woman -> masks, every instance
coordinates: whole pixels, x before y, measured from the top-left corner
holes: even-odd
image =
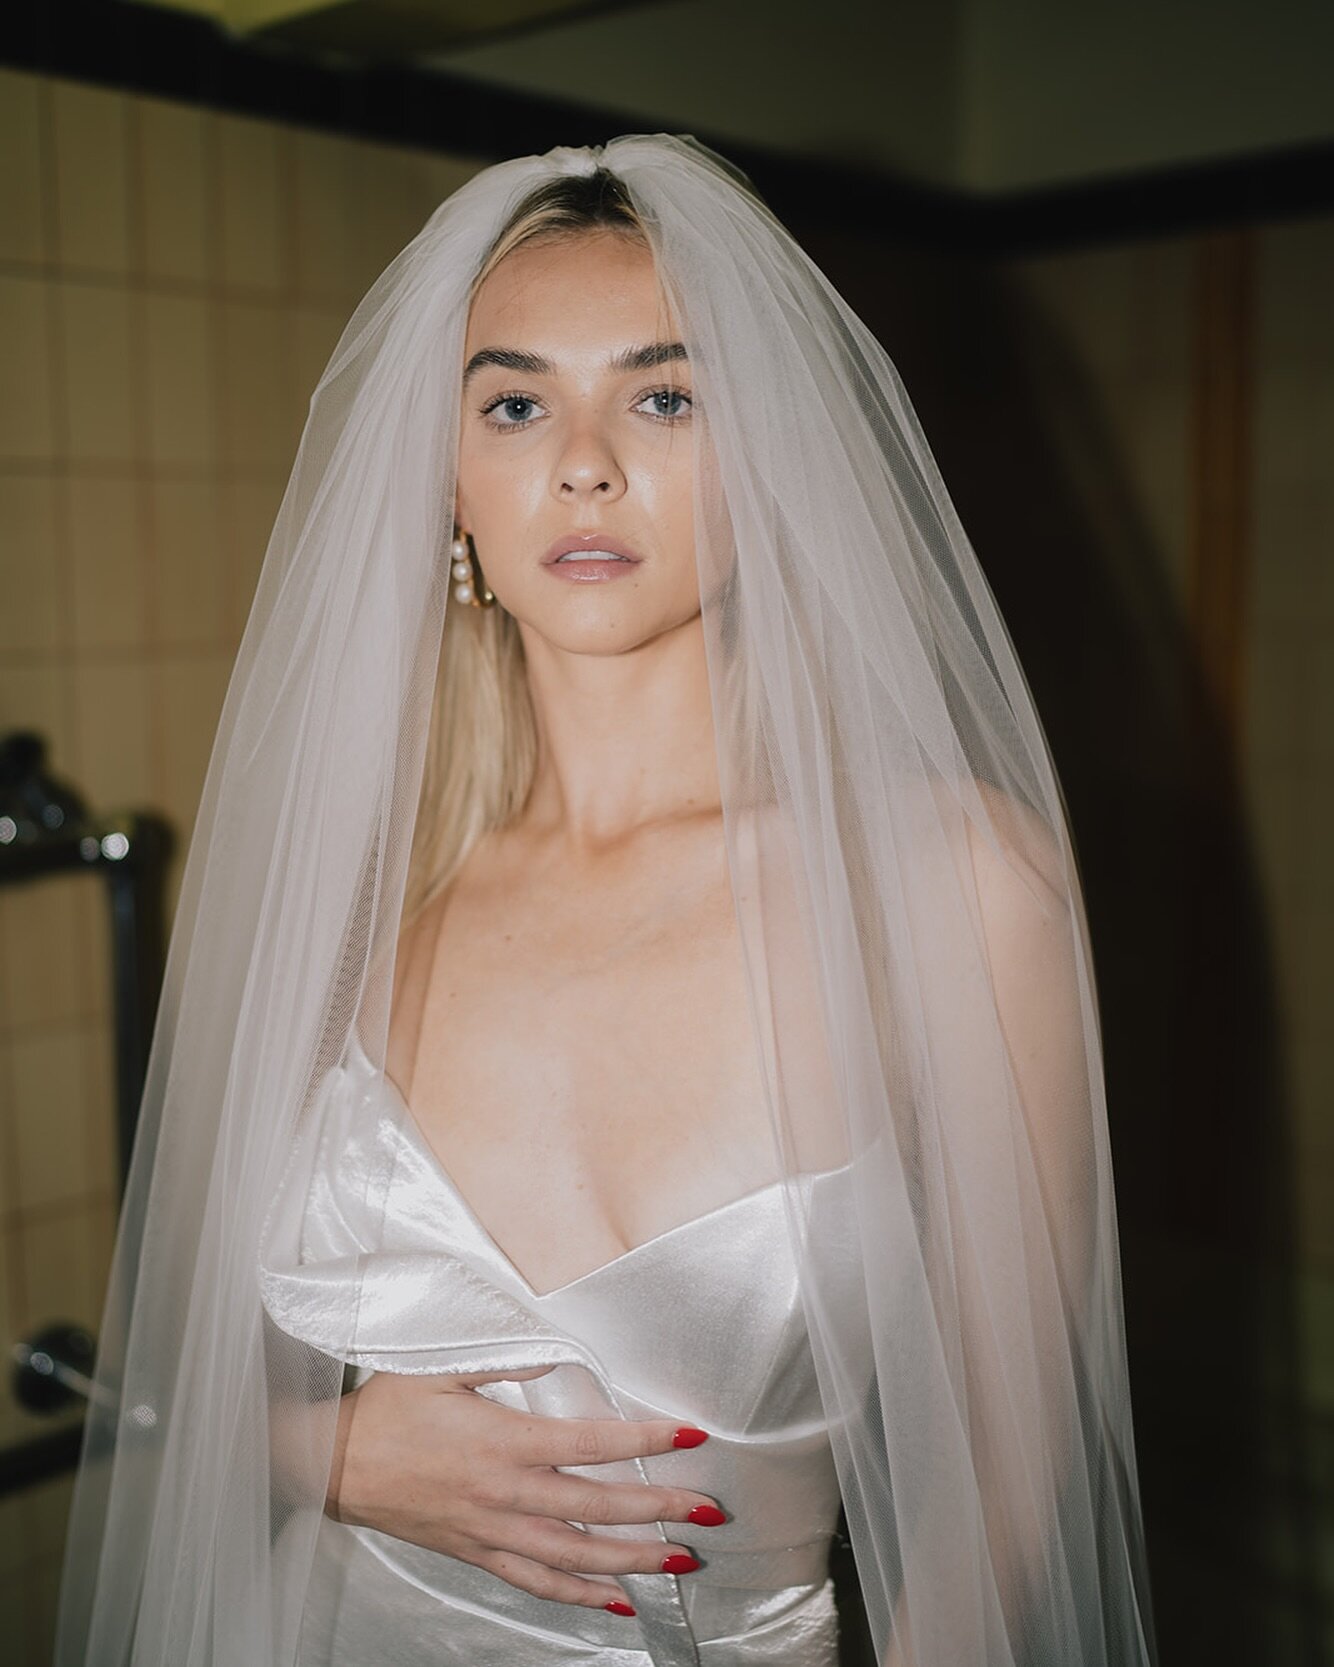
[[[1151,1661],[1095,1004],[1074,856],[1048,751],[1002,623],[885,354],[733,168],[691,139],[637,135],[488,168],[442,206],[362,301],[317,389],[224,711],[183,888],[113,1280],[69,1550],[58,1662],[826,1664],[838,1659],[827,1541],[843,1506],[878,1660],[908,1666]]]

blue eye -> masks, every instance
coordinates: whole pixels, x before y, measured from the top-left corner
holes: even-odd
[[[539,402],[530,396],[515,392],[501,393],[481,408],[479,413],[495,431],[511,431],[525,428],[533,422],[531,415],[520,414],[514,421],[490,415],[504,408],[523,407],[540,410]],[[693,406],[692,396],[684,389],[673,387],[664,387],[642,394],[634,407],[638,411],[647,401],[676,402],[676,408],[671,410],[652,410],[642,413],[655,421],[675,424],[683,420],[688,413],[679,409],[679,402],[684,401],[687,406]]]
[[[684,400],[688,404],[693,404],[691,397],[686,391],[678,388],[662,388],[643,396],[647,400]],[[679,420],[685,414],[678,410],[669,412],[659,411],[647,413],[661,420],[671,422]]]
[[[491,412],[501,407],[519,405],[533,406],[536,402],[528,396],[516,393],[501,395],[482,408],[482,415],[489,418]],[[523,419],[516,422],[504,421],[492,421],[491,426],[499,428],[509,428],[526,426]]]

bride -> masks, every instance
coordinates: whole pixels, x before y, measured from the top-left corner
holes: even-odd
[[[653,134],[498,164],[444,202],[357,308],[316,391],[225,704],[183,886],[114,1264],[67,1550],[56,1663],[433,1665],[832,1666],[840,1657],[828,1542],[844,1511],[875,1656],[888,1667],[1152,1663],[1091,957],[1061,791],[1004,626],[885,354],[734,167],[692,139]]]

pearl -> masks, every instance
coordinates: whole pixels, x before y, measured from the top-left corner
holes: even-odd
[[[470,603],[473,599],[473,593],[471,584],[465,583],[459,583],[454,586],[454,594],[457,600],[462,603]]]
[[[452,576],[458,580],[468,580],[471,576],[471,564],[466,560],[456,560],[452,566]]]
[[[451,547],[452,554],[455,559],[467,559],[469,552],[468,544],[465,538],[461,537],[452,540]]]

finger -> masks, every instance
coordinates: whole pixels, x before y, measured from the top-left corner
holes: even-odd
[[[524,1485],[516,1492],[515,1509],[590,1526],[655,1522],[690,1522],[690,1511],[700,1509],[695,1526],[718,1526],[716,1501],[707,1495],[689,1490],[647,1486],[635,1483],[611,1483],[553,1472],[534,1471],[524,1478]]]
[[[522,1462],[547,1465],[586,1465],[666,1453],[679,1447],[696,1446],[705,1434],[676,1419],[582,1419],[513,1413],[527,1425],[520,1431],[514,1455]]]
[[[502,1372],[470,1372],[442,1374],[438,1387],[445,1389],[458,1388],[469,1389],[479,1385],[502,1381],[526,1381],[546,1374],[555,1369],[554,1364]]]
[[[477,1564],[522,1590],[555,1601],[595,1608],[604,1608],[609,1601],[618,1601],[633,1609],[633,1605],[620,1587],[611,1581],[595,1581],[553,1569],[537,1561],[511,1551],[496,1551],[479,1558]]]
[[[574,1574],[593,1574],[662,1573],[665,1558],[674,1556],[698,1563],[691,1548],[682,1544],[655,1540],[620,1539],[584,1532],[568,1524],[556,1524],[545,1518],[521,1519],[524,1525],[523,1537],[514,1543],[514,1550],[558,1572]],[[692,1572],[683,1566],[677,1572]]]

